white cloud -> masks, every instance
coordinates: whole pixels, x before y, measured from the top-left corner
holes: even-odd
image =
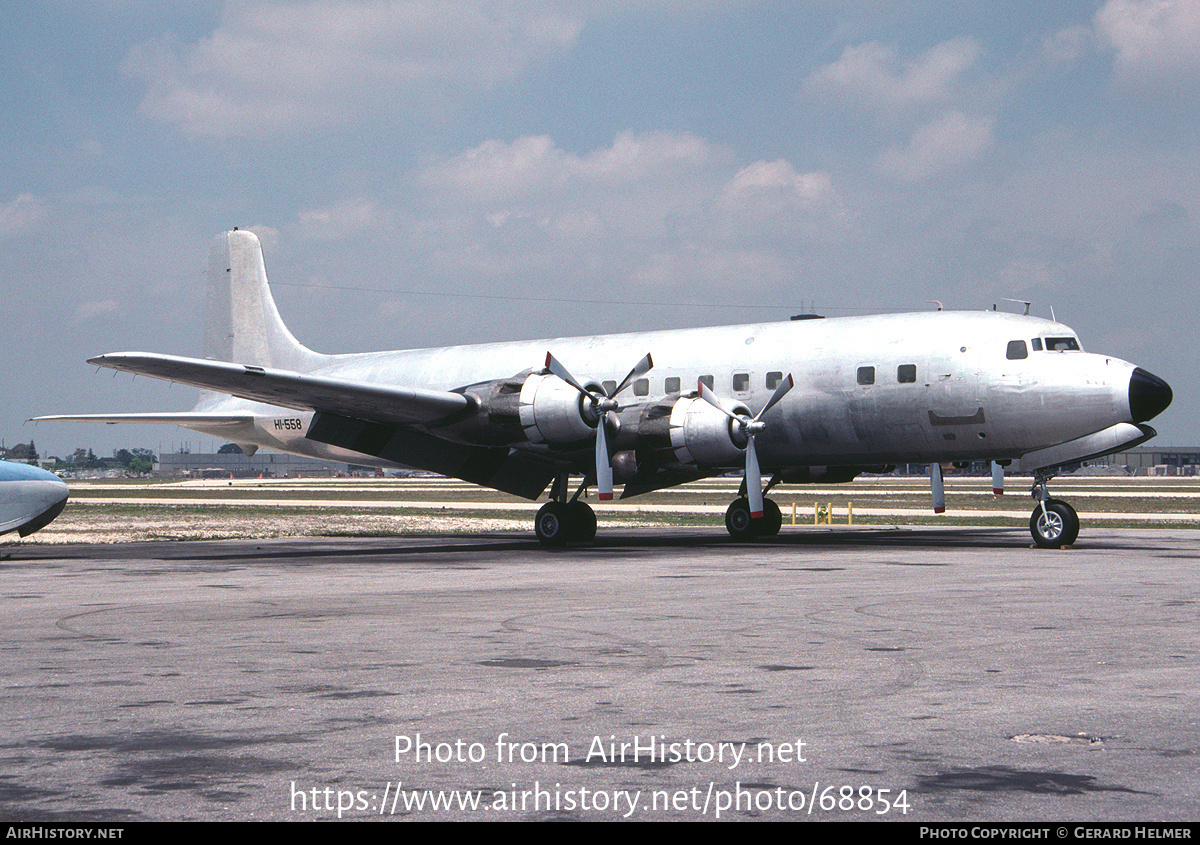
[[[983,50],[978,42],[969,36],[943,41],[908,62],[901,62],[896,48],[876,42],[846,47],[839,59],[814,71],[805,82],[806,90],[814,94],[832,92],[853,100],[868,103],[878,108],[894,109],[949,100],[957,94],[964,73],[976,64]]]
[[[347,239],[371,230],[379,223],[376,205],[371,201],[362,199],[343,201],[327,207],[301,211],[298,217],[300,236],[306,239],[326,241]]]
[[[521,137],[511,142],[491,140],[422,171],[417,177],[433,207],[486,215],[491,228],[534,227],[564,236],[574,233],[593,238],[601,231],[640,240],[675,233],[702,215],[717,190],[717,182],[727,166],[731,154],[687,133],[656,132],[641,134],[619,133],[612,145],[581,155],[565,152],[546,136]]]
[[[1167,81],[1182,77],[1193,79],[1200,73],[1200,4],[1194,0],[1109,0],[1095,15],[1095,25],[1099,37],[1115,51],[1118,75],[1128,81]]]
[[[777,209],[788,207],[809,207],[821,204],[831,199],[833,195],[831,176],[820,172],[801,174],[789,162],[781,159],[773,162],[759,161],[742,168],[726,186],[722,199],[725,204],[732,206],[754,205],[759,207],[768,206]]]
[[[717,201],[721,234],[737,243],[766,242],[778,245],[798,239],[818,239],[827,234],[840,234],[851,216],[834,190],[830,174],[823,172],[800,173],[786,159],[771,162],[759,161],[742,168],[724,185]]]
[[[880,155],[875,164],[879,170],[901,181],[913,182],[954,171],[977,159],[994,144],[994,118],[987,117],[974,118],[960,111],[954,111],[917,129],[906,146],[889,148]]]
[[[119,305],[113,298],[100,301],[92,301],[80,304],[75,310],[70,321],[70,325],[80,325],[105,314],[117,312]]]
[[[759,161],[739,168],[732,152],[686,133],[623,133],[610,145],[582,154],[564,151],[546,136],[531,136],[509,141],[492,140],[422,170],[416,177],[424,196],[412,211],[439,233],[429,238],[449,261],[469,262],[471,272],[513,274],[515,265],[526,265],[531,276],[550,266],[581,273],[581,268],[643,284],[707,284],[755,273],[776,280],[800,244],[844,231],[848,215],[827,172],[800,173],[788,160]]]
[[[423,172],[419,178],[428,186],[451,186],[464,197],[477,202],[515,202],[527,200],[543,201],[551,195],[560,196],[578,192],[581,188],[603,186],[609,191],[626,184],[644,188],[648,182],[660,182],[706,169],[716,160],[727,156],[695,136],[685,133],[656,132],[641,134],[623,132],[616,137],[612,146],[581,156],[563,152],[549,136],[525,136],[511,142],[489,140]]]
[[[1070,65],[1093,48],[1094,34],[1091,28],[1077,24],[1065,28],[1041,39],[1042,57],[1051,65]]]
[[[29,193],[23,193],[6,203],[0,204],[0,237],[8,237],[27,233],[48,218],[50,213],[50,203]]]
[[[453,103],[467,93],[486,89],[515,78],[528,64],[555,56],[573,44],[582,26],[578,20],[558,13],[545,3],[512,4],[493,0],[458,2],[451,0],[308,0],[278,3],[260,0],[227,3],[215,32],[194,44],[181,45],[169,37],[135,46],[122,63],[124,74],[143,79],[148,89],[139,109],[144,115],[174,123],[188,134],[220,136],[258,136],[341,122],[369,108],[409,109],[431,103]]]

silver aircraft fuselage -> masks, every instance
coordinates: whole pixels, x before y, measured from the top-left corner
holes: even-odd
[[[698,378],[711,377],[714,392],[757,412],[771,395],[768,374],[792,374],[796,386],[773,410],[758,449],[765,470],[775,466],[917,463],[1013,459],[1121,425],[1135,426],[1159,411],[1137,407],[1137,367],[1118,358],[1081,351],[1075,331],[1060,323],[1004,312],[936,312],[821,319],[329,356],[311,374],[351,380],[449,391],[539,368],[549,350],[580,377],[600,383],[619,380],[638,355],[651,351],[655,359],[643,396],[627,395],[621,404],[626,408],[696,389]],[[258,445],[311,455],[346,457],[346,452],[304,438],[310,415],[282,412],[260,404],[256,409]],[[1023,342],[1025,357],[1008,358],[1009,345]],[[278,418],[302,420],[290,430],[275,424]],[[229,400],[229,410],[247,408],[243,400]]]

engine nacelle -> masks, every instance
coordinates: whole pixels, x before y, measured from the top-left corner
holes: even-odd
[[[474,400],[474,411],[436,427],[438,436],[473,445],[495,446],[519,444],[525,442],[556,445],[568,445],[591,439],[594,435],[597,417],[591,401],[565,382],[552,375],[527,371],[513,377],[474,384],[463,389],[463,393]]]
[[[524,381],[519,397],[518,415],[526,439],[534,443],[567,444],[589,439],[594,435],[599,416],[593,409],[593,402],[557,376],[540,374],[532,374]],[[594,386],[585,385],[590,391]]]
[[[670,418],[671,446],[678,461],[684,464],[718,466],[740,463],[747,442],[740,427],[731,419],[703,399],[697,398],[682,398],[674,404]],[[750,417],[750,412],[746,406],[739,404],[730,409],[733,413]]]
[[[699,466],[733,466],[742,464],[746,440],[739,425],[709,403],[696,396],[684,396],[665,402],[627,409],[610,416],[616,424],[610,431],[610,441],[617,450],[636,450],[639,464]],[[750,416],[748,408],[740,403],[730,408],[736,414]]]

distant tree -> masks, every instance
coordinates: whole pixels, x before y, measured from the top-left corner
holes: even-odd
[[[128,468],[131,462],[134,458],[133,454],[128,449],[119,449],[113,451],[113,458],[119,465]]]
[[[235,443],[227,443],[218,448],[218,454],[244,454],[243,449]]]
[[[153,465],[150,461],[143,457],[136,457],[131,459],[128,465],[128,469],[132,472],[139,473],[148,473],[153,469]]]
[[[29,444],[17,444],[7,450],[7,459],[17,461],[36,461],[39,456],[32,439]]]

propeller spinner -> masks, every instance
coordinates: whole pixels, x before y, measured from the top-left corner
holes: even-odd
[[[739,426],[742,433],[746,438],[746,460],[745,477],[748,499],[752,518],[762,518],[764,510],[761,473],[755,447],[755,435],[765,430],[766,424],[760,420],[767,411],[780,401],[794,386],[793,376],[790,374],[779,383],[771,397],[761,410],[753,417],[737,414],[727,409],[702,380],[697,384],[701,397],[723,413]]]
[[[546,361],[546,369],[570,385],[591,402],[593,412],[597,414],[596,441],[596,474],[598,494],[601,500],[611,500],[613,496],[613,474],[607,440],[608,414],[621,409],[616,397],[637,379],[654,367],[652,357],[648,353],[613,390],[606,394],[589,390],[579,383],[561,363],[548,351]]]

